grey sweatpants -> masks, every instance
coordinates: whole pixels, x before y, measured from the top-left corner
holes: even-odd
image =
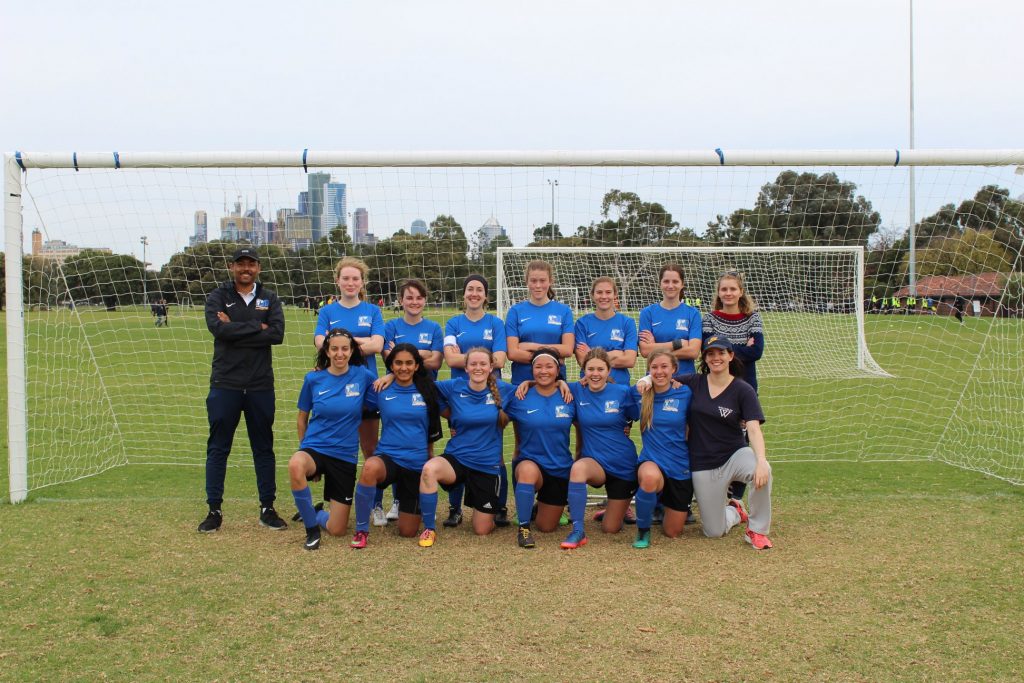
[[[704,534],[709,537],[722,537],[739,521],[739,515],[727,502],[728,489],[731,482],[738,481],[749,484],[748,528],[757,533],[768,535],[771,522],[771,499],[772,477],[760,490],[752,486],[757,458],[751,447],[743,447],[736,451],[725,464],[716,469],[692,472],[693,484]]]

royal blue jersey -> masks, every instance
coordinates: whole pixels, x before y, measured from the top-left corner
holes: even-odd
[[[463,354],[476,347],[486,348],[492,352],[507,352],[505,326],[501,319],[491,314],[486,314],[478,321],[471,321],[465,314],[461,314],[448,320],[445,325],[444,336],[446,346],[453,345]],[[451,378],[455,379],[468,377],[464,368],[451,368]],[[451,341],[454,336],[454,345]]]
[[[702,340],[702,317],[699,310],[682,302],[671,310],[665,308],[658,302],[645,308],[640,312],[639,321],[639,330],[651,332],[656,342],[663,343],[679,339],[686,341],[694,339]],[[693,373],[695,369],[693,360],[678,359],[678,372],[685,373]]]
[[[426,461],[428,452],[428,414],[425,400],[413,384],[403,388],[396,382],[379,393],[369,391],[366,397],[366,406],[371,409],[375,408],[380,411],[382,425],[380,439],[374,453],[391,457],[397,464],[408,469],[420,470]]]
[[[384,329],[385,349],[389,349],[390,344],[409,343],[421,350],[443,352],[443,339],[440,326],[436,322],[424,318],[415,324],[409,324],[402,317],[385,322]],[[437,379],[438,371],[434,370],[432,375]]]
[[[505,330],[507,337],[517,337],[520,342],[538,343],[544,345],[561,344],[562,334],[573,334],[573,319],[571,309],[563,303],[552,300],[542,306],[538,306],[528,301],[521,301],[510,308],[506,319]],[[512,383],[517,384],[532,379],[532,369],[531,364],[512,362]]]
[[[677,388],[669,388],[660,393],[655,392],[651,428],[641,431],[642,447],[639,457],[639,462],[652,461],[659,466],[665,476],[672,479],[686,480],[691,478],[689,450],[686,439],[687,414],[692,398],[692,391],[688,386]],[[631,390],[637,404],[641,404],[641,397],[635,388]],[[649,391],[654,392],[653,386]]]
[[[571,403],[566,404],[558,391],[547,397],[541,395],[536,388],[531,388],[523,400],[512,397],[505,407],[505,413],[518,425],[519,443],[519,458],[533,461],[555,477],[568,478],[573,461],[569,448],[570,430],[576,414],[575,405]]]
[[[448,442],[445,451],[469,469],[496,475],[502,463],[502,430],[498,422],[499,407],[489,389],[477,391],[471,389],[467,380],[462,378],[436,382],[440,398],[441,410],[450,409],[449,423],[454,434]],[[516,389],[513,385],[499,381],[498,386],[502,406],[507,402]]]
[[[638,351],[638,334],[636,324],[633,319],[620,313],[616,313],[608,320],[600,320],[594,312],[581,317],[575,324],[575,340],[577,344],[584,343],[591,348],[601,347],[607,351]],[[630,370],[623,368],[611,369],[610,375],[616,384],[628,387],[631,383]]]
[[[303,449],[309,448],[328,456],[356,463],[359,445],[358,432],[365,394],[372,390],[373,376],[364,367],[350,366],[345,373],[336,376],[325,370],[311,371],[305,376],[297,404],[299,410],[310,413],[309,423],[299,447]]]
[[[582,444],[581,455],[596,460],[607,473],[621,479],[636,480],[637,456],[635,444],[623,431],[627,424],[639,419],[639,409],[630,386],[609,383],[599,392],[594,392],[578,383],[572,383],[570,387],[574,397],[573,404],[576,408],[576,420],[579,427]]]
[[[320,309],[314,336],[327,334],[330,329],[339,328],[344,328],[356,338],[363,338],[375,335],[384,335],[384,321],[379,307],[363,301],[351,308],[344,307],[340,302],[336,301]],[[370,371],[374,378],[378,377],[376,353],[365,357],[365,367]]]

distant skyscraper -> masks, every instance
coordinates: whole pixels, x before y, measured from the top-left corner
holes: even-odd
[[[506,235],[504,228],[499,223],[492,214],[479,229],[483,239],[482,247],[486,248],[496,237]]]
[[[42,249],[42,235],[39,229],[34,228],[31,235],[32,241],[32,255],[37,256],[41,255]]]
[[[190,246],[194,246],[208,242],[208,222],[206,210],[197,210],[194,214],[194,233],[190,240]]]
[[[424,220],[420,219],[416,219],[412,221],[410,228],[411,228],[411,235],[428,235],[428,225]]]
[[[298,194],[298,206],[297,213],[301,215],[309,215],[309,194],[306,190]]]
[[[364,244],[368,242],[369,222],[367,209],[361,207],[355,209],[353,216],[353,241],[358,244]]]
[[[312,218],[313,241],[318,241],[322,235],[322,216],[324,209],[324,185],[330,182],[331,178],[330,174],[326,173],[311,173],[307,175],[308,183],[308,210],[307,214]]]
[[[339,224],[347,227],[347,192],[345,183],[327,182],[324,186],[324,205],[322,217],[322,230],[325,235],[336,228]]]
[[[250,235],[248,240],[253,244],[257,246],[267,243],[267,225],[265,221],[258,210],[256,208],[246,211],[244,218],[248,221],[246,225]]]

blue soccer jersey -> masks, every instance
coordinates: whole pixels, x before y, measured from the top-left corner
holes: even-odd
[[[409,324],[402,317],[385,322],[384,329],[385,349],[389,348],[392,343],[409,343],[421,350],[443,352],[443,339],[440,326],[436,322],[424,318],[415,324]],[[436,380],[438,371],[434,370],[433,375]]]
[[[498,414],[501,406],[497,405],[490,390],[486,388],[480,391],[471,390],[466,379],[453,379],[436,382],[443,409],[451,409],[449,423],[454,434],[448,442],[445,452],[454,457],[463,465],[473,470],[496,475],[502,464],[502,430],[498,422]],[[498,381],[498,387],[502,405],[508,402],[516,389],[513,385]]]
[[[444,336],[445,346],[455,346],[462,355],[476,347],[486,348],[492,352],[507,352],[505,326],[501,319],[491,314],[485,314],[481,320],[473,322],[464,313],[448,320],[445,325]],[[455,379],[468,377],[464,368],[451,368],[451,378]]]
[[[652,332],[655,342],[661,343],[670,342],[676,339],[688,340],[701,339],[703,326],[702,317],[698,309],[681,302],[674,309],[666,309],[659,302],[646,307],[640,312],[639,321],[639,330]],[[678,373],[695,373],[694,361],[680,359]]]
[[[366,368],[351,366],[345,373],[336,376],[325,370],[313,371],[306,374],[300,393],[297,406],[299,410],[310,413],[310,419],[299,449],[309,448],[326,455],[356,464],[359,445],[358,433],[365,395],[372,390],[373,377]]]
[[[375,453],[391,457],[397,464],[408,469],[420,470],[426,461],[428,452],[428,414],[425,400],[413,384],[403,388],[395,382],[379,393],[368,391],[365,403],[368,408],[380,410],[382,426],[380,438]]]
[[[689,387],[683,386],[679,388],[669,388],[660,393],[654,393],[654,397],[651,428],[641,431],[642,447],[639,457],[639,462],[652,461],[659,466],[665,476],[672,479],[685,480],[691,478],[689,451],[686,439],[687,414],[693,394]],[[640,395],[634,387],[632,390],[634,401],[638,404],[642,403]]]
[[[576,344],[584,343],[591,348],[601,347],[607,351],[638,351],[638,334],[636,324],[633,319],[620,313],[615,313],[609,320],[601,320],[594,312],[581,317],[576,323],[574,328]],[[631,384],[630,370],[623,368],[611,369],[611,376],[615,383],[627,387]]]
[[[544,470],[557,477],[568,478],[573,461],[569,448],[570,430],[576,414],[575,405],[571,403],[566,404],[558,391],[547,397],[541,395],[536,388],[531,388],[523,400],[512,397],[505,408],[506,414],[517,424],[519,437],[519,459],[527,459],[536,463]]]
[[[573,404],[576,408],[576,420],[579,427],[582,444],[581,455],[596,460],[607,473],[621,479],[636,480],[637,456],[635,444],[623,431],[628,423],[639,419],[639,405],[634,401],[632,387],[608,383],[600,392],[594,392],[578,383],[572,383],[570,387],[574,397]]]
[[[548,345],[561,343],[563,334],[573,334],[573,319],[571,309],[563,303],[552,300],[542,306],[538,306],[528,301],[521,301],[510,308],[506,319],[505,330],[507,337],[517,337],[520,342],[538,343]],[[529,363],[512,362],[512,383],[517,384],[532,379],[532,369]]]
[[[384,336],[384,321],[379,307],[363,301],[351,308],[344,307],[340,302],[336,301],[320,309],[314,336],[327,334],[330,329],[343,328],[350,332],[354,338],[363,338],[375,335]],[[376,354],[371,354],[365,358],[367,368],[375,379],[378,375]]]

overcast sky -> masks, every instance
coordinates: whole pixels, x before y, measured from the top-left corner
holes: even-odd
[[[372,149],[526,149],[887,148],[908,146],[908,2],[896,0],[739,2],[549,2],[205,2],[0,1],[0,145],[5,151]],[[1024,2],[919,0],[914,4],[917,147],[1024,147],[1024,88],[1019,88]]]

